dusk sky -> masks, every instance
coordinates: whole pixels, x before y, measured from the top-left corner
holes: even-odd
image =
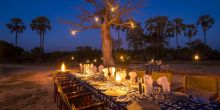
[[[88,45],[96,48],[100,48],[101,46],[100,31],[95,29],[89,30],[79,33],[75,37],[70,34],[71,27],[62,23],[58,20],[70,20],[77,21],[77,17],[80,13],[77,7],[82,7],[90,9],[93,8],[83,0],[0,0],[0,39],[14,44],[15,34],[11,33],[6,27],[6,23],[10,22],[10,19],[16,17],[21,18],[26,26],[26,30],[21,34],[20,33],[19,38],[18,45],[26,50],[30,50],[39,45],[39,36],[34,32],[30,28],[30,24],[33,18],[40,16],[47,16],[51,21],[52,26],[52,30],[47,32],[45,38],[45,50],[49,52],[57,50],[69,50],[67,51],[73,50],[78,46]],[[140,8],[138,13],[133,14],[135,20],[139,22],[144,23],[147,18],[158,16],[166,16],[172,19],[178,17],[184,18],[184,23],[188,24],[195,23],[200,15],[208,14],[215,19],[215,23],[211,29],[207,33],[207,44],[211,46],[212,48],[220,50],[220,0],[146,0],[143,8]],[[198,27],[199,32],[193,39],[199,38],[203,40],[203,33],[200,26]],[[181,45],[183,45],[188,39],[183,36],[179,36]],[[125,33],[120,34],[124,40],[124,42],[126,38]],[[115,31],[112,31],[112,37],[117,37]],[[175,46],[175,39],[172,39],[172,45]],[[126,44],[125,42],[123,47],[127,48]]]

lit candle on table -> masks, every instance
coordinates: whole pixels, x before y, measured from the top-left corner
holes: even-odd
[[[116,81],[121,81],[121,78],[119,74],[117,74],[116,77]]]
[[[60,71],[59,69],[58,72],[65,73],[70,72],[70,70],[66,70],[65,64],[64,61],[61,65]]]

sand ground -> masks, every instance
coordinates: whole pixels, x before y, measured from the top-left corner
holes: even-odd
[[[53,83],[51,75],[50,77],[50,72],[55,70],[55,67],[49,66],[33,66],[11,65],[0,65],[0,110],[57,110],[56,105],[53,98]],[[220,66],[209,66],[195,67],[191,65],[177,64],[171,64],[171,70],[175,73],[174,76],[174,82],[180,82],[180,84],[183,80],[183,75],[186,74],[195,74],[212,76],[220,78]],[[71,69],[74,71],[78,70],[76,68],[76,67]]]

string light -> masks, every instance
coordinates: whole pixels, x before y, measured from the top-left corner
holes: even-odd
[[[199,60],[199,56],[197,55],[195,55],[194,58],[195,60]]]
[[[99,18],[97,16],[94,18],[97,23],[99,20]]]
[[[75,34],[79,31],[73,30],[71,32],[72,35],[77,35]]]
[[[113,12],[117,9],[114,7],[112,7],[111,10]]]
[[[131,21],[130,26],[131,24],[131,28],[135,28],[135,24]]]

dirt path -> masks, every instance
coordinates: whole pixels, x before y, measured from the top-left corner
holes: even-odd
[[[0,105],[1,105],[0,109],[3,110],[57,110],[57,109],[52,96],[53,92],[53,82],[51,77],[49,73],[51,70],[51,68],[45,67],[39,67],[41,68],[35,67],[23,67],[15,71],[9,72],[11,71],[6,71],[9,73],[1,74],[0,77]]]

